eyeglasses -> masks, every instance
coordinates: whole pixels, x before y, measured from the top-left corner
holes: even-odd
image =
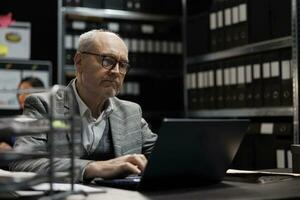
[[[112,56],[101,54],[94,53],[83,51],[84,52],[79,52],[83,54],[94,55],[98,57],[100,59],[102,67],[108,70],[110,70],[114,69],[117,63],[119,64],[119,71],[120,73],[125,75],[129,70],[130,68],[130,64],[128,62],[124,61],[117,60],[117,59]]]

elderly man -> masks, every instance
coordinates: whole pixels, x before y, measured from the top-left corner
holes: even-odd
[[[146,121],[142,118],[142,114],[140,106],[131,102],[118,99],[116,96],[120,90],[126,74],[129,69],[128,50],[122,39],[114,33],[102,30],[92,30],[81,35],[79,39],[79,46],[74,57],[74,62],[76,69],[76,77],[67,87],[71,89],[75,101],[78,105],[78,111],[81,117],[82,123],[82,151],[80,156],[75,159],[75,164],[80,170],[79,176],[75,177],[77,182],[91,179],[96,177],[109,178],[131,174],[140,174],[144,169],[147,163],[146,157],[150,154],[156,140],[157,135],[151,132]],[[32,116],[44,116],[48,111],[48,104],[43,98],[37,95],[32,95],[27,97],[25,103],[24,114]],[[11,165],[11,169],[17,171],[32,171],[45,174],[49,169],[48,159],[43,158],[39,159],[16,162]],[[14,149],[26,149],[26,147],[37,145],[46,147],[48,140],[45,134],[35,136],[30,136],[20,137],[16,142]],[[60,171],[66,170],[70,167],[69,158],[56,158],[54,164],[56,169]],[[60,142],[65,139],[68,143],[68,137],[61,137]]]

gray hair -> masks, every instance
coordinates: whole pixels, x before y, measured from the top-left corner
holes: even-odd
[[[78,47],[77,51],[86,51],[90,49],[94,44],[95,37],[96,37],[98,33],[106,32],[115,34],[116,35],[121,39],[121,37],[117,34],[108,30],[104,29],[94,29],[80,35],[79,38],[78,43]]]

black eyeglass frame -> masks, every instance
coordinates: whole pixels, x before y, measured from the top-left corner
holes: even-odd
[[[128,73],[131,68],[130,64],[127,62],[117,60],[115,57],[108,55],[104,54],[100,54],[86,51],[81,51],[78,53],[91,55],[98,56],[100,58],[101,62],[101,66],[106,69],[110,71],[110,70],[114,69],[117,63],[119,63],[119,72],[124,75]],[[109,66],[103,64],[104,58],[107,57],[108,57],[115,61],[115,63],[113,65]],[[126,67],[125,68],[121,66],[124,66],[125,63]],[[126,71],[123,71],[124,70]]]

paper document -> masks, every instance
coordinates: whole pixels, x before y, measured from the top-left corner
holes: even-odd
[[[5,177],[20,178],[32,178],[37,175],[35,174],[37,173],[29,172],[13,172],[0,169],[0,177]]]
[[[296,173],[292,173],[280,172],[274,172],[260,171],[244,170],[228,169],[226,173],[229,175],[240,174],[260,174],[265,175],[263,174],[274,175],[285,175],[289,176],[300,177],[300,174]]]
[[[77,191],[83,191],[88,193],[89,192],[104,192],[106,191],[102,188],[96,188],[79,184],[74,184],[74,190]],[[67,191],[71,190],[71,184],[61,183],[54,183],[53,186],[53,190],[56,191]],[[43,183],[38,185],[32,186],[32,189],[39,191],[49,191],[50,189],[50,184],[48,183]]]

